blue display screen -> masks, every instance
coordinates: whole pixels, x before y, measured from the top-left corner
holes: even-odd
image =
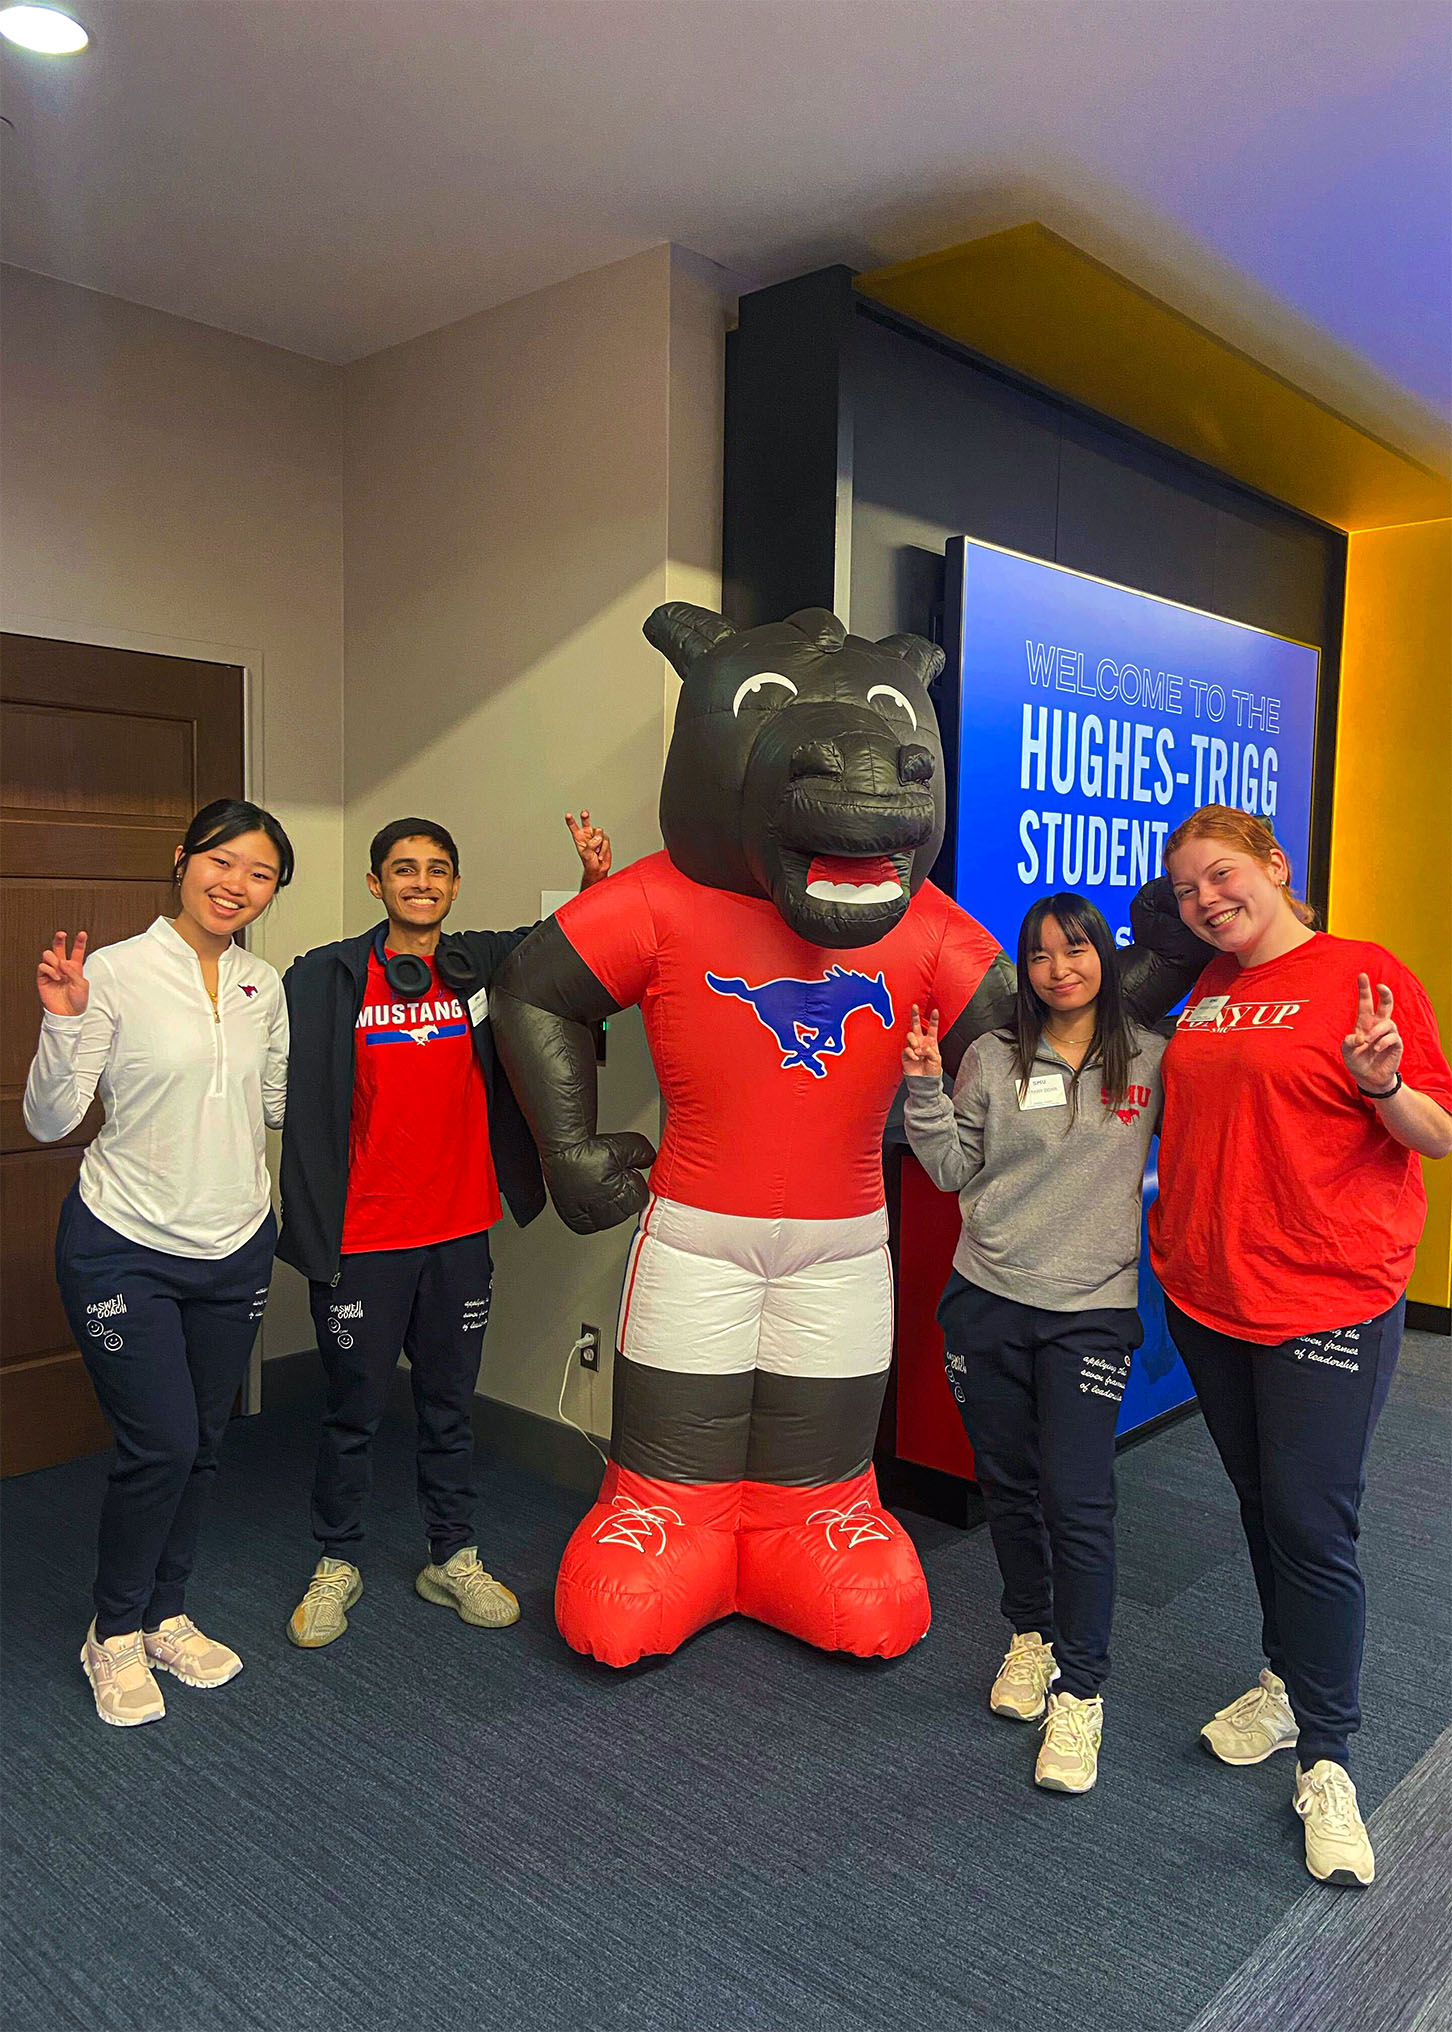
[[[1303,882],[1308,854],[1319,651],[1268,633],[965,538],[949,546],[948,635],[960,645],[955,887],[958,900],[1014,954],[1021,917],[1037,897],[1065,889],[1085,894],[1100,907],[1120,944],[1130,943],[1129,903],[1142,884],[1160,871],[1165,837],[1198,806],[1217,801],[1265,816]],[[1165,1333],[1162,1295],[1142,1260],[1140,1306],[1147,1333],[1120,1413],[1121,1434],[1190,1397],[1189,1381]]]
[[[1078,890],[1098,904],[1122,944],[1129,942],[1129,902],[1143,882],[1159,872],[1164,839],[1196,807],[1217,801],[1266,816],[1302,880],[1307,858],[1319,651],[1261,631],[966,539],[950,553],[950,594],[961,644],[956,867],[959,899],[1013,952],[1021,917],[1035,897],[1058,890]]]

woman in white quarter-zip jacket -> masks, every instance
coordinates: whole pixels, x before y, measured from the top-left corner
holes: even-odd
[[[175,857],[176,912],[137,936],[85,955],[86,935],[59,932],[40,960],[36,982],[45,1014],[23,1101],[26,1127],[42,1143],[70,1135],[98,1095],[106,1115],[61,1211],[55,1269],[67,1317],[117,1444],[101,1518],[93,1621],[80,1655],[102,1720],[127,1727],[161,1718],[165,1706],[152,1671],[167,1670],[190,1686],[219,1687],[242,1669],[236,1653],[201,1634],[185,1612],[185,1591],[223,1431],[246,1368],[266,1299],[276,1235],[264,1149],[264,1127],[281,1127],[286,1097],[288,1025],[281,983],[273,968],[232,941],[293,877],[293,849],[277,820],[251,802],[222,799],[197,812]]]

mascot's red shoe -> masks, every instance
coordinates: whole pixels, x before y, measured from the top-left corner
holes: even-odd
[[[866,1657],[900,1656],[925,1635],[932,1619],[926,1584],[913,1543],[901,1526],[880,1507],[874,1471],[869,1467],[862,1475],[824,1486],[791,1488],[753,1482],[742,1484],[736,1607],[740,1612],[820,1647]]]
[[[555,1600],[558,1628],[571,1647],[613,1667],[629,1666],[645,1655],[670,1653],[700,1628],[735,1611],[736,1533],[741,1497],[741,1483],[684,1484],[645,1477],[610,1463],[597,1500],[570,1538],[558,1575]]]

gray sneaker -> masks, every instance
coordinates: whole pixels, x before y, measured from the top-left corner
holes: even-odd
[[[1319,1760],[1308,1770],[1297,1769],[1293,1806],[1304,1823],[1305,1858],[1308,1871],[1320,1881],[1337,1885],[1370,1886],[1375,1875],[1373,1851],[1359,1810],[1355,1787],[1345,1769],[1330,1760]]]
[[[289,1640],[300,1648],[320,1648],[336,1640],[348,1627],[346,1611],[361,1598],[363,1587],[359,1570],[347,1561],[325,1556],[317,1564],[305,1595],[294,1611],[286,1627]]]
[[[416,1579],[416,1592],[429,1602],[452,1607],[465,1622],[476,1627],[503,1628],[519,1620],[520,1605],[512,1592],[481,1567],[475,1547],[466,1547],[455,1553],[444,1565],[427,1564]]]
[[[1294,1747],[1298,1740],[1298,1726],[1288,1700],[1284,1682],[1267,1668],[1261,1671],[1257,1685],[1215,1715],[1199,1732],[1204,1747],[1227,1765],[1242,1766],[1259,1764],[1281,1749]]]
[[[1051,1646],[1044,1643],[1038,1631],[1014,1635],[990,1692],[989,1704],[992,1712],[1025,1722],[1038,1721],[1044,1716],[1051,1688],[1060,1676]]]

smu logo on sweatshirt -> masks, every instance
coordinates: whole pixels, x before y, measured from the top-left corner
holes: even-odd
[[[1131,1083],[1126,1089],[1123,1099],[1114,1109],[1118,1119],[1126,1125],[1132,1125],[1138,1120],[1142,1111],[1151,1104],[1152,1094],[1150,1087]],[[1101,1086],[1101,1102],[1106,1108],[1112,1105],[1112,1098],[1108,1088]]]
[[[457,997],[441,996],[413,1003],[365,1004],[358,1017],[357,1029],[364,1033],[363,1041],[367,1046],[408,1042],[421,1045],[466,1034],[468,1027],[464,1010]]]

